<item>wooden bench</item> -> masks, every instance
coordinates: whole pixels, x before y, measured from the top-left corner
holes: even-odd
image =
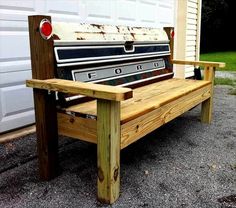
[[[50,37],[51,17],[47,16],[29,16],[29,25],[32,71],[33,80],[26,80],[27,87],[33,87],[34,95],[40,176],[44,180],[48,180],[56,176],[58,172],[58,158],[57,154],[58,134],[63,135],[97,144],[97,156],[98,178],[97,182],[98,192],[98,201],[111,204],[119,197],[120,183],[120,151],[124,148],[161,126],[196,106],[202,103],[201,121],[205,123],[211,123],[214,73],[216,67],[224,67],[224,63],[172,60],[173,54],[173,28],[167,28],[163,30],[118,26],[107,26],[79,24],[77,28],[76,24],[56,23],[52,38]],[[182,79],[173,78],[173,64],[204,66],[204,80]],[[114,73],[111,77],[110,73]]]

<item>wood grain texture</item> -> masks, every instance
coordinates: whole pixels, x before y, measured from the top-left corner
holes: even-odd
[[[174,37],[172,36],[172,32],[174,32],[174,27],[164,27],[164,29],[167,35],[169,40],[170,40],[170,50],[171,54],[169,58],[169,62],[171,60],[173,60],[174,54]]]
[[[38,154],[39,166],[40,178],[44,180],[49,180],[57,175],[58,171],[58,158],[57,154],[58,148],[58,138],[57,127],[56,106],[55,95],[53,92],[49,95],[47,91],[38,89],[34,89],[34,100],[35,110],[36,124],[37,140]],[[29,24],[30,49],[31,53],[32,75],[33,79],[45,79],[54,78],[54,62],[53,47],[53,43],[52,39],[47,40],[47,41],[42,38],[39,32],[39,26],[42,19],[46,18],[51,22],[51,18],[48,16],[30,16],[28,20]]]
[[[49,95],[47,91],[44,90],[34,89],[35,116],[36,122],[37,146],[39,166],[39,172],[41,180],[49,180],[53,178],[58,175],[58,133],[57,128],[56,107],[55,109],[56,104],[55,97],[54,93]]]
[[[55,79],[39,80],[33,79],[31,80],[27,80],[26,83],[27,86],[39,89],[43,89],[52,91],[56,91],[66,93],[75,94],[79,94],[91,97],[96,98],[111,100],[120,101],[132,98],[132,89],[128,88],[121,87],[115,86],[102,85],[102,84],[87,83],[76,81],[67,80],[59,79]]]
[[[204,67],[206,66],[219,68],[223,68],[225,67],[225,63],[221,62],[215,62],[199,61],[194,61],[178,60],[172,60],[172,62],[173,64],[188,65],[200,66],[204,66]]]
[[[211,81],[211,94],[210,98],[206,100],[202,103],[201,110],[201,122],[210,124],[212,120],[213,103],[214,83],[215,71],[215,67],[210,67],[206,66],[204,69],[204,80],[209,81]]]
[[[96,120],[92,119],[89,119],[63,113],[58,112],[57,114],[58,124],[58,132],[61,136],[62,135],[89,142],[93,143],[97,143],[97,124]]]
[[[208,85],[196,90],[176,99],[169,102],[152,111],[137,118],[126,123],[121,126],[121,149],[125,148],[125,147],[141,138],[154,130],[168,122],[182,114],[207,99],[211,96],[211,86],[209,83]]]
[[[178,98],[193,91],[209,84],[209,81],[196,80],[174,79],[170,79],[137,88],[133,90],[133,98],[125,101],[121,102],[121,123],[123,124],[138,117],[143,115],[156,109],[164,105],[169,102]],[[67,108],[66,110],[70,112],[77,112],[82,114],[86,114],[96,116],[97,114],[97,110],[96,101],[89,101],[91,102],[84,103]]]
[[[151,111],[125,123],[121,124],[121,149],[125,148],[130,144],[134,142],[161,126],[187,111],[202,102],[209,100],[211,93],[211,84],[209,81],[207,85],[195,90],[188,93],[178,98],[165,103],[159,107],[154,109]],[[77,116],[67,115],[62,113],[58,113],[59,129],[60,134],[64,135],[69,136],[93,143],[97,143],[96,126],[96,120],[81,118]]]
[[[118,199],[120,190],[120,141],[121,143],[120,134],[120,102],[103,100],[99,99],[97,104],[98,108],[97,125],[97,154],[98,176],[97,182],[98,188],[98,200],[104,203],[111,204]]]

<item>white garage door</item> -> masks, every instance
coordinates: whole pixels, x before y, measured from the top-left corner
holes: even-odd
[[[25,87],[25,80],[31,78],[31,71],[29,47],[27,15],[43,14],[51,15],[54,21],[66,21],[110,24],[144,26],[156,27],[173,26],[174,22],[174,0],[0,0],[0,132],[6,131],[26,125],[34,123],[33,98],[31,89]]]

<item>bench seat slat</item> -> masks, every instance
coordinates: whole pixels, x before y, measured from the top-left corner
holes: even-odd
[[[210,84],[210,81],[206,81],[179,79],[174,78],[171,79],[155,83],[145,86],[137,88],[133,90],[133,98],[122,102],[121,105],[121,123],[123,124],[138,117],[158,108],[164,105],[169,102],[189,93]],[[91,101],[81,104],[75,105],[65,109],[66,111],[71,112],[79,113],[80,114],[96,116],[96,101]]]

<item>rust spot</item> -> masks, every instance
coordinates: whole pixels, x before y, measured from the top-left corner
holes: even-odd
[[[104,178],[104,175],[102,170],[101,167],[98,167],[98,178],[100,182],[103,182]]]
[[[117,181],[119,173],[119,168],[117,167],[114,171],[114,180]]]
[[[135,38],[135,34],[134,33],[130,33],[133,38]]]
[[[75,119],[74,118],[70,118],[69,122],[70,120],[70,123],[74,123]]]
[[[95,24],[89,24],[92,26],[96,27],[100,29],[101,27],[101,25]]]
[[[53,34],[52,38],[53,36],[53,40],[60,40],[59,36],[55,34]]]
[[[85,38],[79,37],[77,37],[77,40],[85,40]]]
[[[120,33],[120,29],[117,25],[116,27],[118,31],[118,33]]]

